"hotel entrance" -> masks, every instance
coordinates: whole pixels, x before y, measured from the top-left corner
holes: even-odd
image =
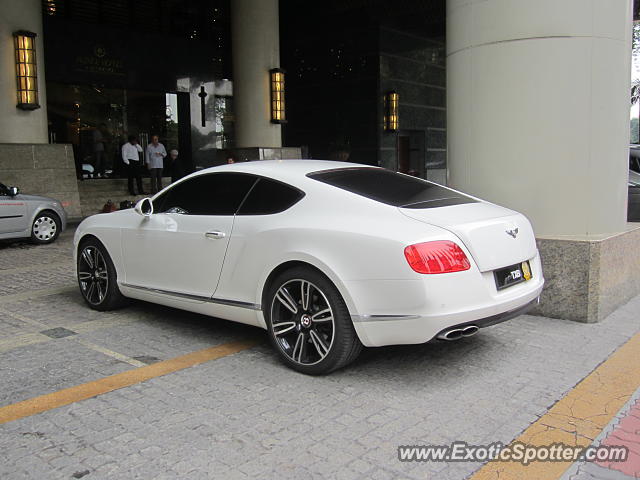
[[[155,92],[126,89],[103,88],[89,85],[72,85],[57,83],[48,83],[49,136],[52,143],[67,143],[73,145],[74,154],[78,176],[82,178],[117,177],[127,176],[120,155],[120,150],[129,135],[136,135],[143,148],[149,143],[151,135],[158,134],[167,151],[174,149],[180,150],[186,142],[181,124],[189,125],[189,107],[179,100],[186,93],[173,93]]]

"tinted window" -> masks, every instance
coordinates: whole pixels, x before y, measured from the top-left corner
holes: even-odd
[[[389,205],[413,209],[431,208],[476,202],[471,198],[448,189],[421,179],[401,174],[380,168],[346,168],[312,173],[307,175],[308,177]]]
[[[264,178],[260,178],[241,207],[238,213],[241,215],[262,215],[279,213],[291,207],[303,197],[304,193],[297,189],[289,185],[273,180]]]
[[[154,201],[154,211],[159,213],[164,212],[171,212],[195,215],[231,215],[235,213],[251,187],[255,183],[256,177],[237,173],[220,173],[200,175],[189,179],[171,188],[164,194]]]

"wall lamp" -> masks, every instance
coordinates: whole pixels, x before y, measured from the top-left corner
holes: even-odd
[[[279,68],[274,68],[269,71],[270,75],[271,105],[271,123],[282,124],[287,123],[285,113],[285,71]]]
[[[16,68],[17,88],[17,108],[25,110],[34,110],[40,107],[38,99],[37,69],[35,43],[36,34],[28,31],[18,31],[13,33],[14,39]]]
[[[398,131],[399,127],[399,110],[398,106],[399,102],[399,96],[397,92],[393,91],[388,91],[385,95],[384,127],[385,131],[393,132]]]

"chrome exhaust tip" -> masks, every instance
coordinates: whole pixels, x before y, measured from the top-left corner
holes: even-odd
[[[449,330],[444,331],[437,335],[437,339],[448,341],[453,341],[458,340],[465,337],[470,337],[474,335],[479,331],[479,327],[475,325],[469,325],[462,328],[453,328]]]
[[[437,338],[441,340],[452,341],[458,340],[458,339],[462,338],[462,330],[460,329],[452,329],[441,333],[437,335]]]
[[[479,332],[479,327],[475,325],[470,325],[462,330],[462,336],[465,337],[470,337],[474,335]]]

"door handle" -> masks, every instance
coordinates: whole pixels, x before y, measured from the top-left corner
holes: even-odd
[[[213,239],[220,239],[225,237],[226,235],[224,232],[220,231],[210,231],[205,233],[205,237]]]

